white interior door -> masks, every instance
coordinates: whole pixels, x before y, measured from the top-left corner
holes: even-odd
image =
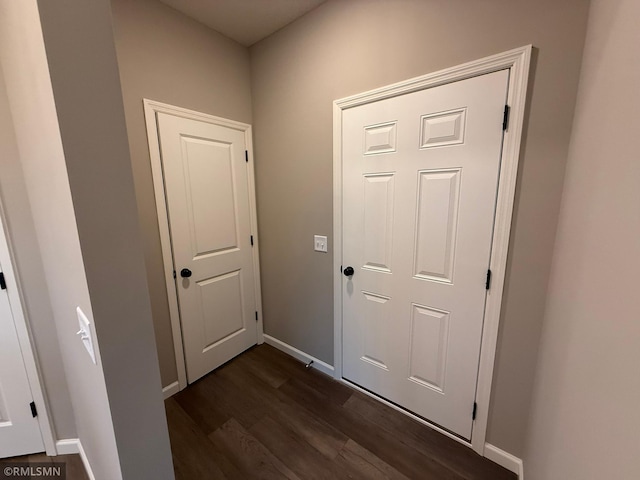
[[[0,458],[9,457],[45,451],[44,445],[38,421],[32,414],[30,405],[33,399],[26,371],[10,305],[6,289],[0,289]],[[0,231],[0,243],[5,239]]]
[[[253,239],[251,228],[249,184],[244,131],[232,128],[158,112],[158,130],[163,169],[177,290],[188,381],[194,381],[253,345],[257,342],[257,313],[252,250]]]
[[[465,438],[470,440],[486,291],[486,279],[490,258],[503,132],[502,127],[509,72],[505,70],[344,110],[343,114],[343,265],[353,267],[355,274],[343,277],[343,377]]]

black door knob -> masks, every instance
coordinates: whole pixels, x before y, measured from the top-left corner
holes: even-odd
[[[343,272],[345,276],[346,276],[350,277],[354,275],[354,271],[353,267],[349,266],[345,268],[344,268]]]
[[[186,278],[188,278],[192,276],[192,271],[186,268],[183,268],[180,272],[181,277]]]

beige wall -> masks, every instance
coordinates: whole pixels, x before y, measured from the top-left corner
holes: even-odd
[[[516,455],[522,455],[541,325],[575,99],[588,7],[587,0],[516,2],[509,0],[468,1],[380,0],[332,0],[251,48],[252,89],[257,179],[258,216],[261,247],[263,303],[266,333],[333,364],[333,317],[332,278],[332,255],[312,252],[312,234],[332,235],[332,100],[531,43],[538,49],[532,81],[531,101],[519,182],[489,425],[488,441]]]
[[[146,98],[251,124],[250,66],[248,50],[244,47],[159,2],[151,0],[112,0],[117,51],[140,221],[158,352],[163,385],[167,386],[177,379],[157,217],[143,110],[142,99]]]
[[[591,9],[579,92],[548,295],[524,466],[527,480],[577,479],[584,480],[616,479],[623,480],[638,478],[640,470],[640,298],[638,292],[640,265],[640,142],[637,137],[640,130],[640,57],[637,52],[640,41],[640,3],[635,0],[593,0]]]

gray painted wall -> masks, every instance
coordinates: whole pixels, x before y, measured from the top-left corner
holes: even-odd
[[[142,100],[146,98],[247,123],[252,122],[249,54],[246,48],[159,2],[152,0],[112,0],[116,43],[138,207],[157,346],[163,386],[170,385],[177,377],[157,217]]]
[[[328,255],[312,251],[313,234],[332,235],[332,100],[531,43],[538,48],[532,77],[529,113],[517,195],[488,434],[488,441],[516,455],[522,455],[544,306],[585,32],[588,4],[586,0],[515,2],[508,0],[473,2],[467,0],[425,1],[330,0],[307,15],[250,48],[251,64],[259,229],[260,236],[264,318],[266,333],[325,361],[333,364],[333,277],[331,243]]]
[[[77,437],[70,397],[62,360],[55,323],[37,240],[27,189],[25,183],[8,100],[2,71],[0,67],[0,172],[0,204],[6,219],[7,239],[12,248],[15,264],[15,271],[19,273],[21,290],[26,317],[32,333],[33,346],[49,406],[55,432],[59,438],[73,438]],[[0,45],[4,44],[8,37],[0,36]],[[0,16],[4,12],[0,3]],[[8,33],[4,28],[0,32]],[[4,58],[0,58],[1,65]]]
[[[581,79],[548,295],[524,464],[527,480],[569,479],[596,480],[607,478],[619,480],[638,478],[640,470],[640,409],[640,297],[638,293],[638,273],[640,269],[640,166],[638,133],[640,129],[640,58],[638,54],[640,3],[635,0],[593,0],[591,8]]]
[[[60,0],[53,2],[42,0],[38,4],[69,182],[76,219],[78,236],[98,341],[111,417],[94,419],[91,398],[73,404],[76,417],[91,425],[109,422],[112,431],[108,439],[116,444],[123,479],[170,479],[174,477],[161,385],[136,204],[109,0]],[[80,439],[91,444],[93,457],[102,469],[95,477],[107,479],[119,478],[117,462],[106,463],[94,442],[107,437],[107,432],[91,432],[84,436],[78,420]],[[74,382],[85,380],[74,373]]]

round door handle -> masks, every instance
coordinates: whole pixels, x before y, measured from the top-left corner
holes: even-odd
[[[355,271],[354,271],[353,267],[349,266],[345,268],[344,268],[343,272],[345,276],[349,277],[353,276]]]
[[[192,271],[186,268],[183,268],[180,272],[181,277],[186,278],[188,278],[192,276]]]

